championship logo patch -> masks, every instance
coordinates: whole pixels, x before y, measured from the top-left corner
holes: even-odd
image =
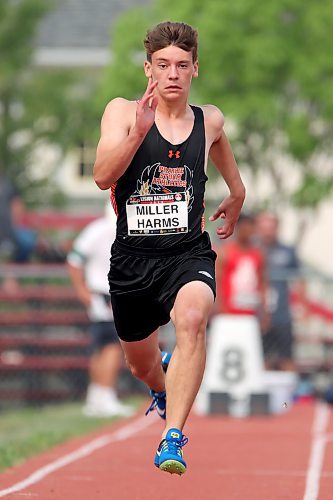
[[[188,215],[192,208],[194,198],[192,181],[193,177],[193,173],[186,165],[174,167],[165,166],[157,163],[145,168],[137,182],[137,188],[128,199],[126,203],[126,210],[128,231],[128,235],[135,236],[167,235],[188,232]],[[174,152],[170,150],[177,159],[179,151]]]

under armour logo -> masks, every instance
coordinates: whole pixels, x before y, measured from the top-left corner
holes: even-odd
[[[169,158],[173,158],[174,157],[178,159],[179,159],[181,154],[179,150],[175,151],[175,152],[171,150],[169,150],[168,155]]]

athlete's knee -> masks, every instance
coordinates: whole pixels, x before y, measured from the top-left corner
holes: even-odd
[[[204,312],[197,308],[193,307],[189,307],[178,316],[176,326],[177,327],[183,330],[189,331],[191,333],[195,335],[200,335],[205,333],[207,322],[207,316]]]
[[[177,339],[177,347],[183,351],[188,355],[190,355],[199,349],[201,350],[205,348],[206,338],[206,329],[207,319],[205,315],[196,309],[190,308],[177,320],[180,320],[176,323]]]
[[[156,360],[143,360],[141,359],[137,362],[131,362],[127,360],[127,364],[132,374],[137,378],[143,381],[149,380],[154,373],[158,365],[161,365],[161,359]]]

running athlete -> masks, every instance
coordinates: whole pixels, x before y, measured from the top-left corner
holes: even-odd
[[[245,190],[230,146],[223,129],[224,119],[221,111],[212,105],[194,106],[187,103],[192,79],[198,76],[197,45],[197,31],[187,24],[164,22],[149,30],[144,42],[147,58],[143,67],[148,81],[147,89],[139,101],[131,101],[121,98],[114,99],[106,106],[101,125],[101,137],[98,145],[94,170],[94,180],[101,189],[111,189],[112,201],[118,217],[116,239],[113,246],[109,278],[111,297],[116,327],[129,366],[133,374],[148,385],[153,399],[150,409],[155,409],[167,421],[155,458],[155,465],[162,470],[181,475],[187,470],[181,448],[187,441],[182,431],[202,381],[205,363],[205,334],[207,322],[215,297],[215,257],[208,234],[204,230],[204,198],[207,162],[209,156],[227,184],[230,192],[210,218],[211,222],[223,217],[225,224],[217,229],[217,235],[224,240],[232,234],[245,197]],[[172,318],[176,332],[176,344],[166,374],[162,370],[157,329]]]

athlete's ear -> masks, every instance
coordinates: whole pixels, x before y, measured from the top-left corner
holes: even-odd
[[[145,61],[144,64],[144,71],[147,78],[148,78],[152,77],[151,64],[149,61]]]
[[[199,64],[197,60],[194,64],[194,68],[193,75],[194,78],[198,77],[199,73]]]

